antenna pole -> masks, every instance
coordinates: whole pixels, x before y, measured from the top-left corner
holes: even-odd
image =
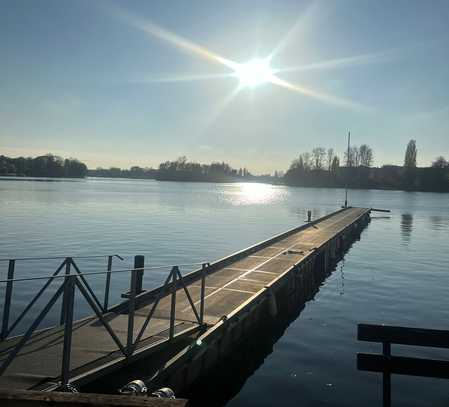
[[[348,169],[350,166],[350,132],[348,132],[348,138],[347,157],[347,168],[346,173],[345,192],[345,203],[344,207],[347,208],[348,200]]]

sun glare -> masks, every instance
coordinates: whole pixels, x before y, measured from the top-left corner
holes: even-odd
[[[350,100],[342,98],[322,92],[317,91],[304,85],[292,83],[279,77],[278,73],[305,69],[318,68],[326,66],[337,66],[345,62],[353,63],[361,59],[361,56],[313,64],[307,67],[302,66],[282,69],[277,68],[273,70],[270,65],[272,58],[279,50],[283,46],[282,42],[277,46],[275,50],[265,58],[256,58],[244,63],[238,63],[222,56],[204,47],[165,29],[151,22],[139,20],[131,17],[130,21],[132,25],[150,35],[207,60],[225,66],[230,69],[229,74],[181,76],[170,77],[153,80],[155,82],[175,82],[226,77],[230,76],[239,79],[239,84],[221,106],[226,106],[235,95],[241,90],[245,88],[254,88],[263,84],[269,83],[303,95],[312,98],[336,105],[354,110],[367,110],[364,106]],[[129,19],[125,14],[124,18]]]
[[[259,59],[255,59],[246,63],[237,65],[234,69],[235,69],[235,76],[239,79],[241,87],[254,87],[271,81],[274,75],[271,69],[267,60]]]

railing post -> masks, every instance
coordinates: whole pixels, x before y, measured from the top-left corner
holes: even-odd
[[[60,320],[60,325],[63,325],[65,321],[66,315],[65,316],[66,307],[66,303],[65,305],[66,300],[66,296],[64,294],[62,301],[61,311]],[[65,283],[67,280],[67,276],[69,276],[71,267],[72,259],[71,257],[67,257],[65,261],[65,272],[66,278],[64,279]]]
[[[207,264],[203,262],[202,267],[201,281],[200,302],[200,324],[202,325],[204,322],[204,317],[205,297],[205,284],[206,270]]]
[[[70,376],[71,345],[72,340],[73,322],[74,297],[75,295],[75,282],[76,276],[72,275],[66,278],[64,284],[63,300],[65,321],[64,326],[64,334],[63,353],[61,377],[61,382],[62,386],[66,386],[69,382]]]
[[[8,332],[9,321],[11,301],[12,297],[13,286],[13,282],[15,265],[15,260],[11,259],[13,260],[9,260],[7,277],[8,281],[6,287],[5,298],[3,312],[2,328],[0,338],[2,340],[6,339]]]
[[[142,291],[142,287],[144,272],[144,267],[145,259],[143,255],[136,255],[134,259],[134,269],[137,269],[136,291],[136,294],[140,294]]]
[[[169,339],[172,340],[174,336],[175,321],[176,315],[176,302],[177,280],[177,275],[180,269],[176,266],[174,266],[171,273],[172,275],[172,280],[171,301],[170,320]]]
[[[391,405],[391,375],[388,366],[388,371],[384,371],[383,374],[383,407],[390,407]],[[391,344],[384,341],[383,346],[383,356],[387,357],[388,359],[391,355]]]
[[[131,273],[131,277],[129,297],[128,304],[128,322],[127,339],[127,343],[126,348],[129,357],[132,353],[133,348],[134,328],[135,304],[136,290],[138,275],[137,276],[138,270],[133,269]]]
[[[103,312],[107,312],[108,310],[109,295],[110,287],[111,276],[112,264],[113,256],[109,255],[108,258],[107,270],[105,287],[104,300],[103,308]]]

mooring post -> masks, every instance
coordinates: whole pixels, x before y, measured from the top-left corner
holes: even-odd
[[[136,294],[140,294],[142,291],[143,282],[144,270],[145,257],[142,255],[136,255],[134,259],[134,268],[137,272],[136,277],[137,277],[136,284]]]
[[[107,270],[105,288],[104,297],[103,312],[105,312],[106,313],[108,309],[109,295],[111,276],[112,264],[113,256],[109,255],[108,258]]]
[[[63,296],[61,310],[60,321],[60,325],[63,325],[65,321],[66,315],[65,316],[66,308],[66,296]],[[64,278],[64,282],[66,282],[70,273],[72,259],[71,257],[67,257],[65,261],[65,273],[66,277]]]
[[[311,222],[312,215],[312,211],[310,210],[308,210],[307,214],[308,216],[308,220],[306,221]]]
[[[174,335],[175,322],[176,312],[176,302],[177,280],[177,275],[179,271],[178,267],[174,266],[171,273],[172,275],[172,279],[171,300],[170,321],[169,338],[169,340],[173,339]]]
[[[389,366],[388,366],[387,370],[383,372],[383,407],[390,407],[391,405],[391,375],[389,370]],[[391,344],[384,341],[383,346],[383,356],[390,358],[391,354]]]
[[[200,324],[202,325],[204,322],[204,316],[205,296],[205,284],[206,270],[207,264],[203,262],[202,266],[201,283],[200,302]]]
[[[128,304],[128,319],[127,340],[127,344],[126,349],[127,347],[128,356],[130,356],[133,348],[134,330],[135,303],[137,281],[138,283],[138,274],[139,270],[135,269],[131,273],[131,277],[129,297]]]
[[[74,307],[75,285],[76,275],[71,275],[65,278],[63,295],[64,313],[64,336],[62,361],[61,370],[61,380],[62,386],[66,386],[69,382],[70,376],[71,345],[73,328],[73,311]]]
[[[8,272],[7,277],[8,281],[6,287],[5,298],[3,312],[2,328],[0,336],[2,340],[6,339],[8,332],[9,321],[11,301],[12,297],[13,286],[13,282],[15,265],[15,260],[11,259],[13,260],[9,260],[8,267]]]

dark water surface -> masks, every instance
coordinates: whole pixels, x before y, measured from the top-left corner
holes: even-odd
[[[356,342],[356,325],[361,322],[392,324],[445,329],[449,328],[449,195],[390,191],[349,191],[351,205],[392,209],[392,215],[374,214],[372,221],[320,289],[317,295],[293,321],[283,324],[265,338],[261,334],[249,339],[244,355],[238,356],[231,368],[220,369],[221,385],[210,405],[225,401],[227,406],[381,406],[381,375],[357,371],[355,356],[360,351],[380,351],[380,345]],[[336,210],[344,200],[344,190],[294,188],[256,184],[200,184],[129,180],[89,179],[72,182],[0,181],[0,258],[66,255],[122,254],[126,260],[113,263],[116,269],[129,267],[135,254],[144,254],[149,265],[189,263],[214,260],[303,223],[308,209],[312,209],[314,218]],[[449,382],[441,380],[393,376],[393,406],[449,406]],[[16,277],[52,274],[60,260],[18,262]],[[13,315],[17,315],[43,282],[15,284]],[[449,359],[449,351],[400,347],[392,347],[395,354]],[[128,287],[129,275],[122,273],[113,275],[113,301]],[[146,273],[145,282],[147,287],[159,284],[168,271],[160,268]],[[86,259],[78,261],[83,271],[105,269],[105,259]],[[93,278],[89,281],[101,297],[104,284],[104,277]],[[89,310],[81,301],[77,306],[77,315],[85,315]],[[56,311],[47,318],[46,324],[53,323],[58,315]],[[6,263],[0,263],[1,278],[6,277]],[[217,386],[217,378],[211,378],[211,385]],[[242,365],[253,364],[250,369],[238,366]],[[2,283],[0,294],[4,298],[4,287]],[[183,273],[192,268],[183,267]]]

